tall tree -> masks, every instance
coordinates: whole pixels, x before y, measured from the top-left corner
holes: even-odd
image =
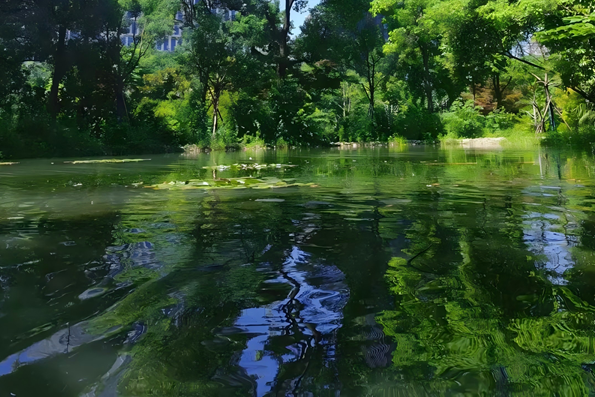
[[[208,13],[197,18],[198,24],[190,37],[191,42],[188,60],[197,74],[202,86],[202,102],[206,105],[208,101],[213,114],[212,121],[211,138],[215,138],[222,116],[220,109],[220,100],[223,93],[233,88],[237,90],[245,86],[251,80],[247,78],[252,72],[247,70],[249,66],[258,68],[254,55],[251,49],[255,46],[261,46],[263,37],[262,31],[263,23],[256,15],[239,16],[237,21],[226,21],[219,15]]]
[[[419,83],[423,89],[428,111],[433,112],[435,108],[435,92],[437,84],[437,70],[441,67],[439,57],[441,53],[440,48],[442,44],[442,34],[433,21],[426,17],[428,9],[436,5],[441,0],[407,0],[403,1],[391,0],[373,0],[372,5],[373,13],[384,15],[390,29],[389,41],[385,47],[386,51],[396,53],[409,65],[419,70],[419,80],[408,80],[413,90]]]
[[[576,92],[591,103],[595,103],[595,81],[593,77],[595,70],[595,5],[590,2],[575,1],[561,3],[555,12],[549,15],[544,24],[545,29],[536,35],[537,39],[546,45],[552,56],[552,63],[560,75],[565,86]]]

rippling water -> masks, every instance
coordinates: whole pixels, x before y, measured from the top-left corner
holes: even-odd
[[[574,396],[595,395],[595,160],[592,155],[538,149],[489,151],[412,147],[404,151],[386,148],[334,150],[155,156],[143,163],[73,164],[58,160],[37,160],[0,168],[0,396],[463,396]]]

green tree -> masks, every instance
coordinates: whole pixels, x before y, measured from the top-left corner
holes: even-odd
[[[372,9],[376,15],[380,14],[384,15],[389,27],[389,41],[385,46],[385,51],[397,53],[402,64],[407,71],[407,79],[411,90],[415,92],[421,88],[426,102],[426,107],[431,114],[435,109],[435,92],[440,83],[442,65],[439,57],[442,40],[442,32],[438,29],[436,22],[427,17],[428,10],[437,4],[440,0],[409,0],[401,2],[394,0],[373,0]]]
[[[593,78],[595,70],[595,15],[595,5],[579,1],[562,2],[557,10],[545,19],[544,30],[537,33],[536,37],[547,46],[553,57],[552,62],[556,70],[560,75],[565,86],[573,90],[590,102],[595,102],[595,82]]]

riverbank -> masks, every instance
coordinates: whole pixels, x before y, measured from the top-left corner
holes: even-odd
[[[458,146],[470,149],[496,149],[508,146],[509,140],[503,137],[498,137],[494,138],[483,138],[436,140],[432,141],[398,139],[385,142],[376,141],[366,142],[334,142],[324,145],[315,146],[311,148],[327,147],[332,148],[337,148],[343,150],[348,150],[365,148],[421,146],[425,145],[430,146],[437,146],[441,145],[452,146]],[[299,146],[284,145],[280,146],[276,145],[267,145],[263,143],[259,145],[247,145],[239,143],[234,145],[217,145],[211,146],[191,145],[187,145],[182,148],[185,154],[195,154],[207,152],[218,152],[222,151],[229,152],[251,150],[297,149]]]
[[[446,140],[442,141],[442,144],[450,146],[459,146],[466,149],[501,149],[505,146],[508,141],[505,137],[497,137],[495,138],[481,138],[459,139],[454,139]]]
[[[352,142],[333,142],[316,145],[302,146],[290,145],[280,140],[274,144],[266,144],[263,140],[251,137],[240,141],[229,143],[216,142],[215,144],[201,145],[196,144],[180,146],[179,145],[147,144],[123,146],[91,145],[82,145],[75,148],[71,147],[63,147],[59,150],[49,150],[45,152],[40,150],[19,151],[15,154],[5,153],[4,158],[0,151],[0,161],[11,163],[21,159],[71,157],[130,156],[175,153],[183,153],[189,155],[212,152],[231,152],[255,150],[255,151],[306,148],[337,148],[341,150],[350,150],[366,148],[399,148],[405,151],[407,147],[422,146],[437,146],[460,147],[467,149],[475,149],[496,150],[504,148],[523,148],[532,147],[542,144],[549,146],[562,146],[562,144],[547,142],[541,137],[530,134],[520,133],[507,136],[454,139],[439,139],[427,141],[421,140],[409,140],[399,137],[392,138],[388,141]]]

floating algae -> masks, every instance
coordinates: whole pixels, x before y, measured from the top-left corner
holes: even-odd
[[[251,170],[274,169],[280,169],[296,167],[296,165],[278,164],[261,164],[255,163],[253,164],[235,164],[229,165],[207,166],[203,167],[203,169],[206,169],[218,171],[225,171],[232,170],[230,171],[247,170]]]
[[[201,189],[205,190],[220,189],[244,189],[248,188],[257,189],[267,189],[282,188],[304,186],[313,186],[313,183],[298,183],[290,179],[281,179],[270,177],[265,178],[229,178],[209,180],[203,180],[193,179],[186,181],[173,181],[145,187],[157,190],[192,190]]]
[[[95,164],[118,163],[133,163],[146,161],[150,161],[150,159],[104,159],[100,160],[87,160],[67,161],[63,162],[66,164],[72,164],[76,165],[83,164]]]

